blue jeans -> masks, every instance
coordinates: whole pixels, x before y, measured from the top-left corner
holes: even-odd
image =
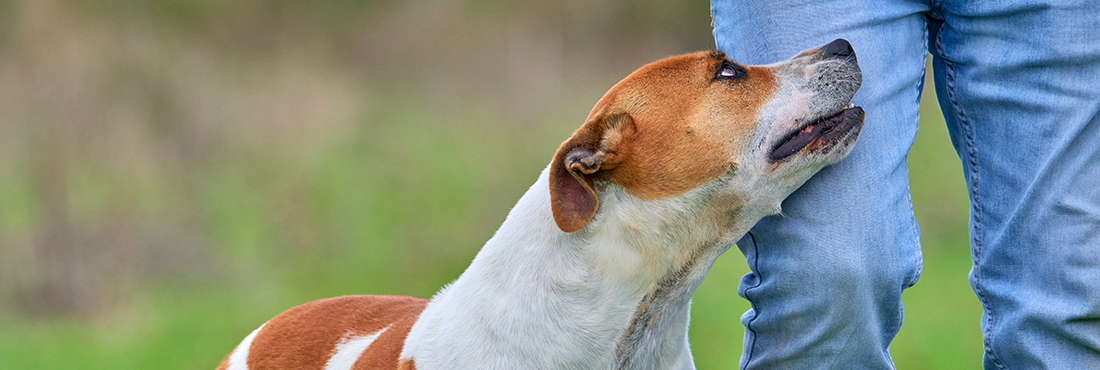
[[[921,266],[919,235],[909,199],[906,157],[915,137],[926,55],[932,53],[937,93],[956,151],[962,161],[971,205],[970,229],[973,264],[969,280],[983,307],[984,368],[988,369],[1100,369],[1100,4],[1093,0],[1068,1],[1049,5],[1017,0],[964,1],[944,0],[878,1],[712,1],[717,47],[736,61],[749,64],[773,63],[840,37],[852,42],[864,74],[862,88],[852,101],[866,110],[866,124],[850,157],[820,172],[783,203],[784,215],[764,219],[738,244],[752,271],[742,279],[738,292],[753,305],[741,318],[746,330],[741,369],[892,369],[888,346],[902,323],[901,292],[917,281]]]

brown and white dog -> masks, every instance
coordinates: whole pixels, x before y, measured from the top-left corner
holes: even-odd
[[[863,110],[848,104],[860,84],[861,74],[849,42],[839,39],[820,48],[804,51],[790,60],[767,66],[741,66],[718,52],[702,52],[669,58],[644,66],[614,86],[595,106],[583,125],[561,145],[553,159],[463,274],[430,300],[390,296],[346,296],[310,302],[284,312],[256,329],[220,364],[223,369],[694,369],[687,339],[689,300],[716,259],[762,218],[779,212],[781,201],[823,167],[847,156],[863,124]]]

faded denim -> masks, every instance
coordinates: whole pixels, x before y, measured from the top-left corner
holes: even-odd
[[[963,165],[971,206],[970,230],[973,265],[969,280],[982,306],[985,369],[1100,369],[1100,1],[1038,3],[1027,1],[744,1],[712,0],[717,48],[743,64],[770,64],[841,37],[852,42],[864,74],[862,87],[852,102],[868,112],[861,136],[848,158],[822,171],[783,203],[784,215],[765,218],[738,245],[753,272],[744,276],[737,292],[753,305],[741,318],[746,330],[741,369],[893,369],[888,347],[902,323],[901,292],[918,280],[921,266],[919,234],[909,199],[906,159],[918,127],[918,108],[927,53],[932,53],[937,94],[953,143]]]

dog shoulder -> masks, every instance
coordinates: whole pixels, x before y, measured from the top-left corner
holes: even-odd
[[[367,369],[398,368],[398,357],[401,352],[407,334],[428,302],[424,299],[399,296],[356,295],[331,298],[309,302],[290,309],[276,316],[247,338],[222,364],[219,369],[313,368],[322,369]]]

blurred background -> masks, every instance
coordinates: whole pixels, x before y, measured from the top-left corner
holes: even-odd
[[[713,48],[707,1],[453,0],[310,1],[148,0],[0,0],[0,369],[212,369],[248,333],[275,314],[309,300],[345,294],[395,294],[427,297],[458,276],[603,91],[635,68],[665,56]],[[979,329],[980,308],[965,279],[969,266],[966,196],[959,166],[930,91],[926,89],[921,130],[910,158],[914,207],[923,230],[925,269],[920,283],[905,292],[906,321],[891,350],[899,369],[979,369],[982,350]],[[735,249],[720,259],[694,300],[691,342],[700,369],[733,369],[740,355],[742,330],[738,317],[749,305],[735,294],[738,280],[748,269]]]

